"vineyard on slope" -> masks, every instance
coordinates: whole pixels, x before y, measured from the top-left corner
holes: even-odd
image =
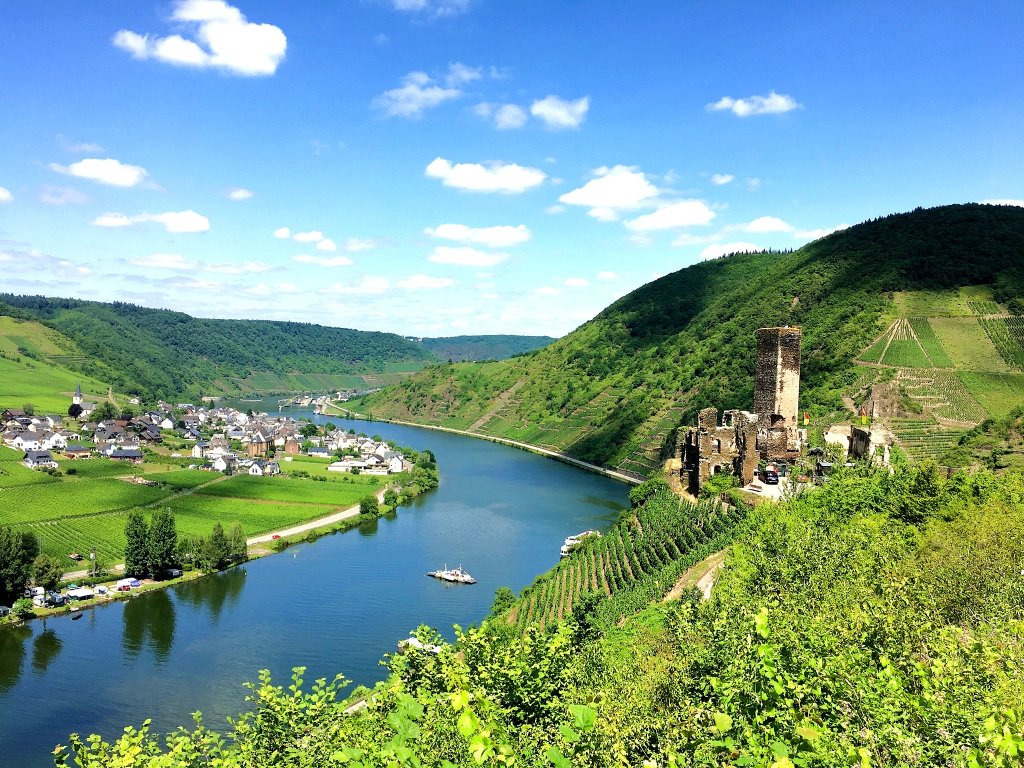
[[[506,620],[521,632],[531,625],[543,627],[565,619],[583,594],[596,593],[601,596],[596,611],[597,620],[604,626],[610,626],[642,609],[666,593],[687,569],[728,544],[734,537],[746,513],[745,508],[725,505],[716,500],[696,503],[681,500],[660,480],[651,480],[636,488],[631,494],[634,507],[624,513],[614,527],[601,538],[588,538],[566,558],[523,590],[516,604],[506,615]]]

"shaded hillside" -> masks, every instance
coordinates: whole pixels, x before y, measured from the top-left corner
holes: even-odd
[[[423,338],[418,341],[438,360],[457,362],[502,360],[541,348],[555,341],[554,337],[544,336],[499,335],[478,335],[474,336],[440,337],[436,338]]]
[[[356,408],[373,415],[447,425],[557,448],[588,460],[645,474],[658,465],[662,447],[675,427],[705,406],[750,407],[753,393],[754,332],[759,326],[800,325],[804,330],[801,408],[820,415],[843,410],[842,396],[855,389],[858,373],[852,362],[891,322],[893,291],[935,291],[967,285],[996,284],[1002,302],[1013,301],[1024,247],[1024,209],[970,204],[918,210],[869,221],[811,243],[793,252],[739,254],[690,266],[632,291],[568,336],[533,354],[497,363],[431,366],[398,386],[367,398]]]
[[[433,359],[421,346],[394,334],[359,331],[293,322],[199,319],[183,313],[124,304],[0,294],[0,314],[36,320],[68,337],[82,354],[64,361],[69,368],[111,383],[120,391],[151,397],[174,398],[202,393],[336,388],[382,382],[381,374],[415,370]],[[375,378],[366,382],[365,373]]]

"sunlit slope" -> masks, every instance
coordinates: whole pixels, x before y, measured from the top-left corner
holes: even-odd
[[[739,254],[690,266],[646,285],[620,299],[573,333],[532,355],[498,363],[431,366],[397,387],[367,398],[357,408],[373,415],[446,425],[557,448],[589,460],[644,474],[658,465],[667,436],[704,406],[750,407],[753,392],[754,332],[758,327],[791,324],[804,328],[801,408],[820,415],[843,410],[843,397],[864,386],[864,367],[853,362],[903,313],[894,304],[898,292],[917,291],[916,301],[964,286],[991,285],[993,298],[1009,311],[1023,297],[1024,209],[971,204],[918,210],[866,222],[786,253]],[[965,303],[963,317],[973,315]]]
[[[71,404],[71,396],[79,382],[89,399],[101,399],[107,396],[109,384],[66,368],[71,361],[84,359],[84,355],[71,340],[39,323],[0,316],[0,408],[21,408],[30,402],[38,412],[64,413]]]
[[[201,394],[283,391],[381,385],[399,380],[401,373],[419,369],[434,358],[423,347],[396,334],[360,331],[302,323],[254,320],[220,320],[195,318],[183,313],[124,304],[6,295],[0,295],[0,313],[36,320],[70,338],[85,357],[67,361],[74,370],[111,380],[117,390],[149,397],[179,398]]]

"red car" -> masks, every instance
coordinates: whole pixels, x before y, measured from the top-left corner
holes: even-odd
[[[117,587],[117,591],[129,592],[132,588],[127,585],[124,585]]]
[[[272,537],[273,540],[277,540],[281,538],[281,536],[277,534],[274,534]]]

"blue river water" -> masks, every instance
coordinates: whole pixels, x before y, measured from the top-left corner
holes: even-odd
[[[243,684],[269,668],[276,682],[286,684],[294,666],[305,666],[307,681],[340,673],[357,684],[373,684],[386,674],[379,660],[422,622],[452,638],[452,624],[467,626],[484,619],[499,585],[519,590],[557,562],[563,538],[587,528],[607,529],[628,502],[629,486],[528,452],[467,437],[384,423],[332,419],[334,424],[435,452],[441,474],[440,486],[392,514],[360,529],[321,538],[220,574],[86,611],[81,621],[62,616],[0,631],[0,766],[52,766],[51,750],[72,732],[115,738],[124,726],[152,718],[156,733],[191,724],[190,712],[201,710],[207,727],[224,729],[227,717],[245,709]],[[476,585],[448,585],[425,576],[426,571],[459,564],[479,580]]]

